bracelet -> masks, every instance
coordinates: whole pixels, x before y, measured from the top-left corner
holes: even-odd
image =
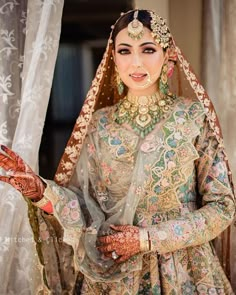
[[[148,232],[145,228],[141,228],[139,229],[140,241],[140,250],[143,252],[145,252],[150,250],[149,237]]]
[[[42,210],[49,214],[53,214],[53,207],[51,201],[44,196],[43,197],[40,201],[36,202],[32,202],[33,204],[34,205],[41,209]]]

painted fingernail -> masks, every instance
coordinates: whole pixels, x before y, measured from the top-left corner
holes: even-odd
[[[1,149],[6,152],[8,149],[8,147],[4,145],[1,145]]]

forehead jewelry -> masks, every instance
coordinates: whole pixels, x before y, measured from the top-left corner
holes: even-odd
[[[155,40],[162,48],[166,48],[169,47],[170,43],[171,35],[169,30],[163,18],[162,18],[155,13],[151,11],[150,10],[151,21],[151,25],[152,35]]]
[[[128,25],[128,34],[132,39],[136,40],[140,39],[143,35],[144,34],[143,25],[138,19],[138,10],[137,10],[134,12],[133,19]]]

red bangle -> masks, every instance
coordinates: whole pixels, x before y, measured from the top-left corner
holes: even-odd
[[[42,196],[44,197],[37,202],[32,202],[34,205],[48,213],[51,214],[53,213],[53,207],[51,202],[46,196]]]
[[[53,207],[51,201],[47,201],[49,202],[45,205],[39,208],[46,212],[50,214],[54,213],[53,212]]]

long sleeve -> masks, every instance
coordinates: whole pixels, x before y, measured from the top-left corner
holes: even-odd
[[[66,188],[59,186],[53,181],[46,180],[47,186],[44,194],[51,202],[53,206],[53,213],[54,215],[60,223],[64,230],[64,236],[63,240],[67,243],[74,246],[78,244],[80,236],[83,230],[84,224],[84,219],[82,211],[82,207],[79,201],[80,197],[80,190],[74,187]]]
[[[229,172],[225,160],[225,156],[223,148],[217,141],[212,131],[209,127],[206,121],[197,139],[195,146],[199,154],[199,159],[195,160],[196,177],[197,181],[196,185],[197,197],[202,203],[202,207],[194,212],[189,213],[174,220],[169,220],[147,228],[149,233],[152,251],[157,251],[161,254],[175,251],[179,249],[202,244],[212,240],[228,227],[232,221],[235,213],[235,201],[230,181],[228,176]]]

